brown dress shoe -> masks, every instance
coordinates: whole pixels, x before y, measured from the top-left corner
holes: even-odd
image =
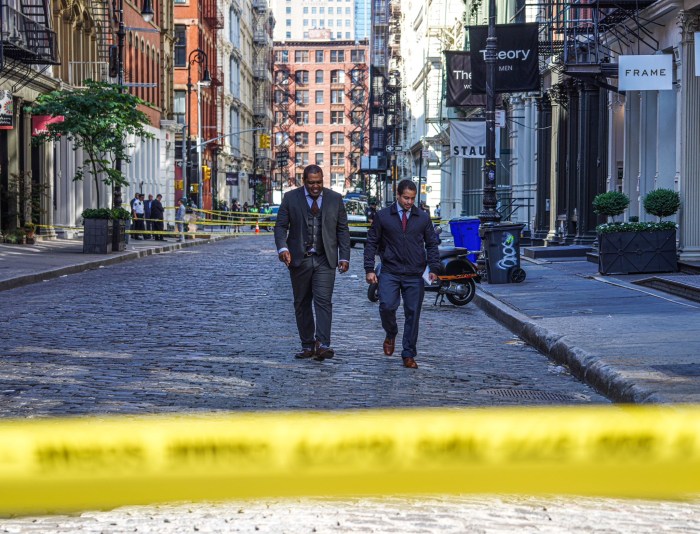
[[[390,356],[394,353],[395,345],[395,338],[390,338],[386,337],[383,343],[383,350],[385,355]]]
[[[330,359],[334,357],[334,350],[329,347],[324,347],[317,343],[316,346],[314,359],[318,361],[322,361],[326,359]]]
[[[312,348],[302,348],[304,349],[300,352],[295,354],[295,358],[298,359],[307,359],[313,357],[315,354],[315,350]]]
[[[414,358],[410,357],[404,357],[403,359],[403,363],[404,367],[413,369],[417,369],[418,367],[417,363],[416,363]]]

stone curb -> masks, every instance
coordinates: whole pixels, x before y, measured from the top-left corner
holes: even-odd
[[[624,375],[621,371],[606,363],[602,358],[574,345],[567,340],[566,336],[542,327],[533,320],[492,295],[486,293],[481,288],[474,297],[474,303],[492,318],[498,321],[529,344],[554,361],[567,366],[576,377],[591,386],[614,402],[642,404],[655,403],[670,403],[662,395],[636,384]]]
[[[208,239],[186,241],[179,243],[174,243],[155,248],[151,248],[121,253],[118,255],[99,260],[95,260],[71,265],[50,270],[30,274],[4,280],[0,280],[0,291],[4,291],[55,278],[70,274],[74,274],[139,258],[157,254],[171,252],[176,250],[209,243],[224,239],[239,237],[234,235],[223,235],[221,236],[213,236]]]

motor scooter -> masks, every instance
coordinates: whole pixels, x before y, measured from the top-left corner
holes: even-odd
[[[481,277],[476,267],[467,256],[475,252],[462,247],[446,246],[439,246],[440,262],[442,266],[442,273],[438,276],[438,280],[431,284],[425,282],[425,292],[436,292],[435,305],[443,303],[445,296],[452,305],[463,306],[469,303],[475,296],[477,282],[481,283]],[[368,299],[372,302],[379,301],[378,292],[379,283],[369,285],[367,293]],[[375,266],[375,272],[380,279],[381,267],[381,262]]]

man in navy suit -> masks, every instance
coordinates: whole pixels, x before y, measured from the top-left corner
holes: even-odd
[[[405,319],[401,353],[405,367],[414,369],[418,367],[415,361],[419,322],[424,294],[423,272],[429,264],[431,282],[435,281],[441,269],[438,246],[438,239],[428,213],[414,206],[417,190],[415,183],[410,180],[402,180],[397,187],[397,202],[377,213],[370,228],[364,250],[364,263],[367,284],[378,283],[375,271],[375,254],[379,253],[382,264],[378,290],[380,318],[386,335],[383,345],[384,352],[388,357],[393,354],[398,330],[396,312],[403,297]]]
[[[303,171],[304,186],[288,192],[284,196],[278,212],[274,232],[276,246],[280,260],[289,268],[294,298],[295,315],[302,348],[294,357],[301,359],[312,358],[321,361],[334,356],[334,351],[331,347],[332,298],[336,267],[341,274],[349,269],[350,239],[346,213],[342,197],[339,193],[323,187],[323,171],[318,165],[309,165]],[[315,309],[315,319],[311,309]]]

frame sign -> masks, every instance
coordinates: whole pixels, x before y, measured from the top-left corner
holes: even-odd
[[[502,93],[536,91],[540,89],[540,83],[538,53],[538,23],[527,23],[525,24],[502,24],[495,27],[497,40],[495,86],[495,93]],[[471,26],[469,32],[471,54],[472,94],[486,94],[486,43],[488,35],[488,26]]]
[[[239,173],[237,172],[226,172],[225,177],[227,187],[228,186],[238,186],[239,182]]]
[[[485,158],[486,150],[486,122],[479,121],[449,120],[450,144],[450,153],[453,157],[457,157],[471,159],[481,159]],[[496,142],[495,150],[496,158],[500,158],[500,129],[496,127],[496,134],[495,138]]]
[[[13,119],[14,115],[13,104],[13,96],[10,91],[0,90],[0,130],[8,130],[13,129]]]
[[[673,54],[655,54],[653,55],[636,55],[620,56],[618,67],[619,80],[618,87],[619,91],[638,90],[671,90],[673,81]]]

